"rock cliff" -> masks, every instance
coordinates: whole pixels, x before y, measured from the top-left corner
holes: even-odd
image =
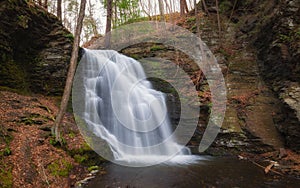
[[[300,151],[300,81],[300,7],[300,1],[294,0],[285,0],[278,4],[272,12],[272,16],[268,20],[261,28],[257,39],[255,43],[259,52],[258,57],[262,75],[284,105],[282,109],[282,117],[277,119],[278,129],[282,132],[285,137],[287,145],[295,150]]]
[[[67,72],[69,59],[71,54],[73,37],[71,33],[65,29],[59,20],[55,16],[48,13],[42,8],[36,5],[28,3],[23,0],[17,0],[3,1],[0,1],[0,15],[1,19],[0,26],[0,86],[16,89],[23,92],[30,92],[56,95],[62,93]]]

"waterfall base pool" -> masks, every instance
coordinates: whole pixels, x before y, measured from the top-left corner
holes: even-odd
[[[299,187],[300,183],[299,179],[290,178],[277,175],[265,174],[263,169],[252,164],[251,162],[239,160],[234,158],[224,158],[226,157],[218,158],[206,157],[197,163],[186,165],[174,165],[162,164],[150,167],[138,168],[133,168],[121,166],[113,164],[108,164],[105,166],[106,174],[95,178],[86,186],[89,188],[102,188],[106,187],[113,188],[134,188],[189,188],[212,187],[272,187]]]

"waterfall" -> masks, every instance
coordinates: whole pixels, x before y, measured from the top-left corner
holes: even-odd
[[[83,84],[85,91],[83,95],[85,102],[83,119],[85,120],[94,134],[108,142],[110,148],[113,154],[115,160],[146,163],[155,161],[168,160],[175,157],[190,155],[190,151],[187,147],[177,144],[172,135],[172,130],[170,120],[167,111],[165,94],[159,91],[155,90],[150,82],[146,80],[146,76],[141,64],[137,61],[112,50],[85,50],[84,59]]]

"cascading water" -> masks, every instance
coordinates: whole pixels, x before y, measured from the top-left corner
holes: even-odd
[[[190,155],[190,151],[187,147],[177,144],[171,136],[172,134],[171,126],[167,111],[165,97],[163,93],[153,89],[151,83],[146,80],[146,76],[142,67],[138,61],[120,54],[112,50],[85,50],[84,59],[85,57],[84,74],[82,83],[85,89],[84,98],[85,103],[83,119],[85,120],[94,134],[107,141],[115,159],[128,162],[143,163],[150,163],[164,159],[168,160],[174,157]]]

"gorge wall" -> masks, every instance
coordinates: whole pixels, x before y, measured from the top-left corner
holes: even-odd
[[[238,27],[236,31],[236,39],[246,41],[256,50],[257,56],[257,61],[259,68],[260,74],[266,83],[281,103],[281,107],[279,112],[275,113],[273,121],[277,128],[284,137],[286,146],[296,151],[300,152],[300,62],[300,1],[296,0],[284,0],[280,1],[276,0],[247,0],[243,1],[227,0],[220,0],[220,13],[227,18]],[[208,9],[212,11],[215,9],[215,1],[211,0],[206,0]]]
[[[0,3],[0,15],[1,19],[0,26],[0,86],[15,89],[24,92],[30,92],[54,95],[61,94],[63,91],[65,80],[68,68],[68,64],[71,53],[73,37],[71,33],[65,29],[59,20],[53,15],[47,12],[42,8],[23,0],[2,0]]]
[[[272,13],[274,14],[261,28],[255,44],[259,52],[258,54],[259,64],[261,68],[261,72],[266,81],[277,95],[284,105],[282,109],[281,117],[274,119],[277,123],[279,131],[284,135],[287,145],[297,151],[300,151],[300,73],[300,8],[300,2],[295,0],[286,0],[277,5]]]

